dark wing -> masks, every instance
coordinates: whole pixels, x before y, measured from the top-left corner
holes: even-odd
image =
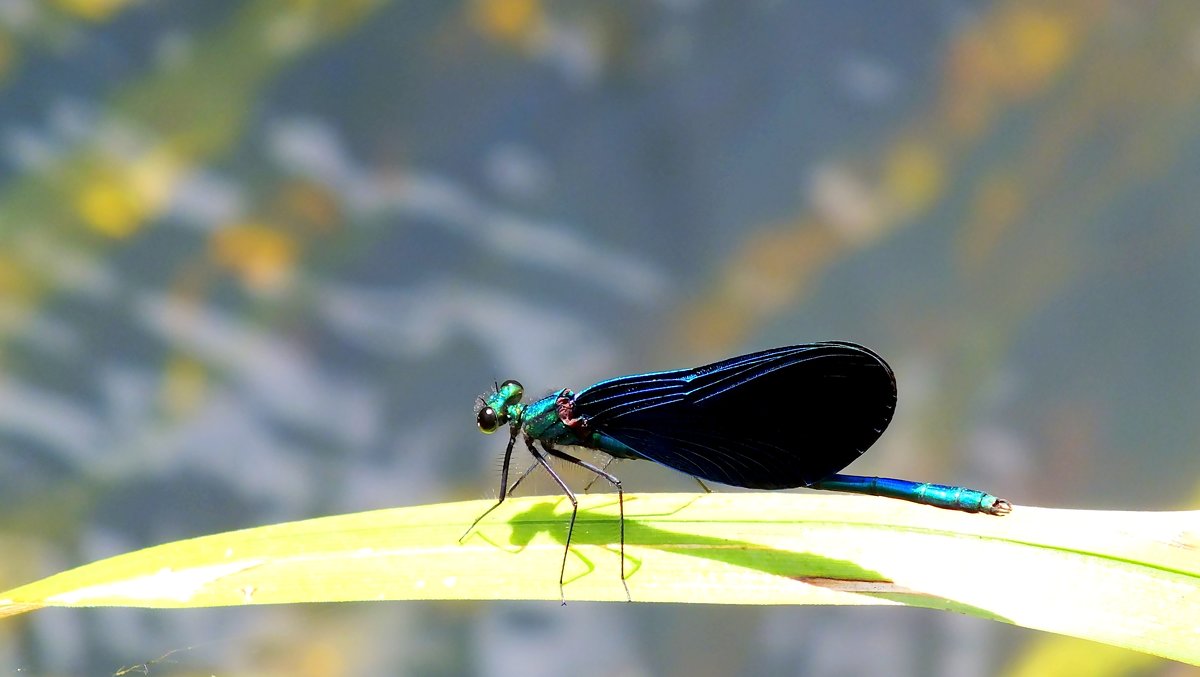
[[[627,376],[601,382],[579,393],[574,400],[574,415],[585,417],[589,429],[614,438],[644,458],[702,479],[749,488],[772,489],[805,486],[834,474],[865,452],[879,437],[892,419],[896,401],[895,375],[885,361],[871,350],[851,343],[825,342],[771,349],[692,369]]]

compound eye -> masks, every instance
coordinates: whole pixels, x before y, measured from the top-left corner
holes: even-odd
[[[499,420],[496,412],[491,406],[482,408],[478,413],[477,422],[479,428],[483,433],[488,434],[494,433],[499,427]]]
[[[501,391],[505,390],[511,387],[512,389],[510,399],[516,401],[520,401],[523,395],[523,386],[518,381],[510,379],[503,382],[500,386]]]

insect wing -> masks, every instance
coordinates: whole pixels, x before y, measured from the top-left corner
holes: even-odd
[[[869,349],[850,343],[828,342],[771,349],[691,369],[626,376],[599,383],[576,395],[574,414],[584,417],[591,429],[620,441],[644,458],[699,478],[736,486],[763,489],[776,489],[809,485],[841,470],[865,451],[878,439],[892,418],[896,401],[895,377],[885,361]]]

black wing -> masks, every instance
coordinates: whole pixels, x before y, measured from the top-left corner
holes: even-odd
[[[590,429],[618,440],[644,458],[702,479],[749,488],[772,489],[805,486],[834,474],[865,452],[879,437],[892,419],[896,401],[895,375],[885,361],[871,350],[851,343],[825,342],[771,349],[692,369],[627,376],[601,382],[576,395],[573,414],[585,417]]]

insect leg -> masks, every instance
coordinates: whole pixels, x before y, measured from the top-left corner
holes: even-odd
[[[584,468],[605,479],[617,489],[619,500],[619,512],[621,579],[627,595],[627,601],[632,601],[626,580],[625,563],[625,528],[623,506],[623,489],[621,481],[616,477],[605,470],[592,464],[576,458],[547,444],[543,443],[544,450],[553,456]]]
[[[565,565],[569,551],[570,543],[578,512],[578,502],[575,495],[561,477],[556,473],[543,454],[536,449],[531,438],[526,437],[526,445],[539,464],[547,471],[571,502],[573,506],[572,513],[565,542],[564,553],[560,570],[560,595],[562,599],[562,605],[566,606],[564,589]]]
[[[460,544],[481,520],[497,508],[505,500],[508,488],[507,483],[512,453],[518,431],[514,428],[510,435],[510,439],[507,446],[502,466],[498,501],[478,517],[472,523],[459,539]],[[514,488],[529,472],[528,470],[523,476],[514,483]]]
[[[540,467],[539,463],[535,462],[526,469],[508,488],[508,494],[512,495],[520,483],[530,475],[536,468]]]
[[[586,494],[594,484],[601,476],[600,474],[596,474],[585,486],[583,490]],[[610,456],[605,461],[600,470],[606,470],[616,459]]]

